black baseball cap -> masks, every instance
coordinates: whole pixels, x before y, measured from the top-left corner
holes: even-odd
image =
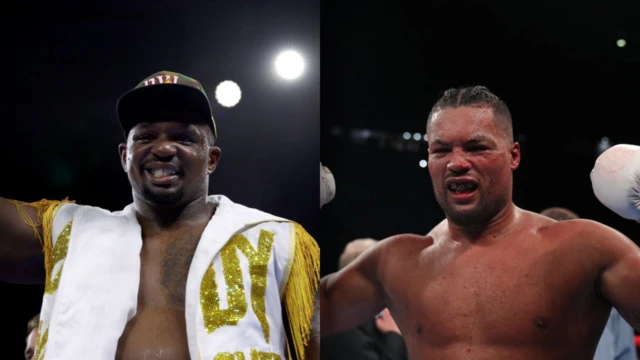
[[[190,121],[209,125],[213,133],[214,139],[218,138],[215,121],[213,118],[210,103],[202,86],[198,81],[182,74],[168,71],[160,71],[145,78],[133,89],[127,92],[119,98],[116,107],[117,115],[126,136],[133,127],[139,123],[154,120],[154,114],[170,109],[192,114],[196,116],[184,117]]]

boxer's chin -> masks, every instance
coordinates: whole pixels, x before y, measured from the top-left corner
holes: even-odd
[[[476,203],[469,205],[455,205],[451,206],[447,209],[443,209],[448,218],[455,223],[461,225],[474,225],[482,223],[486,221],[487,214],[483,210],[480,205]]]
[[[487,215],[481,200],[477,198],[467,203],[458,203],[449,198],[449,194],[445,192],[436,197],[437,201],[447,217],[452,221],[460,225],[476,225],[486,220]]]
[[[143,196],[148,202],[152,204],[170,206],[179,204],[182,200],[184,196],[184,192],[182,187],[165,189],[146,186],[143,186],[142,191]]]

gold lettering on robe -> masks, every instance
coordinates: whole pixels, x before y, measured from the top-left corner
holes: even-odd
[[[278,354],[269,352],[265,352],[259,351],[255,349],[251,349],[250,352],[251,360],[281,360],[281,358]],[[230,353],[228,352],[222,352],[224,353],[219,353],[215,356],[213,360],[245,360],[245,355],[241,352]]]
[[[232,354],[233,353],[223,352],[225,353],[220,353],[215,356],[213,360],[245,360],[244,354],[241,352],[236,352]]]
[[[56,274],[52,277],[55,265],[61,261],[64,261],[67,255],[71,229],[72,225],[72,221],[70,221],[63,229],[57,239],[52,251],[52,255],[51,268],[46,270],[50,275],[49,281],[46,283],[44,293],[49,295],[54,294],[57,290],[59,285],[60,279],[64,265],[64,263],[61,265]]]
[[[222,261],[223,274],[225,279],[228,305],[227,309],[220,309],[218,287],[215,278],[215,271],[211,262],[201,283],[200,298],[205,327],[209,334],[213,333],[216,329],[226,325],[234,326],[246,315],[247,305],[242,272],[238,255],[238,250],[246,257],[249,263],[249,272],[251,283],[251,305],[261,325],[266,342],[269,343],[270,333],[266,312],[266,294],[268,263],[271,256],[274,234],[265,230],[261,230],[258,241],[258,249],[254,248],[246,237],[241,234],[232,237],[229,241],[221,250],[220,254]]]
[[[259,351],[255,349],[251,349],[251,360],[281,360],[281,358],[278,354],[269,352],[265,352]]]

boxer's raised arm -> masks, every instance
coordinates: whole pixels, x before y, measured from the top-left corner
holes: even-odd
[[[49,261],[51,259],[53,243],[53,220],[61,206],[66,203],[74,203],[66,199],[61,201],[45,199],[30,203],[21,202],[0,197],[0,281],[29,284],[44,282],[46,277],[45,266],[45,256]]]
[[[7,282],[20,283],[43,283],[45,278],[44,259],[43,248],[39,239],[42,239],[42,224],[38,220],[38,208],[31,206],[17,206],[15,202],[4,198],[0,198],[0,280]]]
[[[624,235],[611,228],[599,224],[590,229],[591,234],[597,237],[596,241],[602,244],[599,250],[605,259],[605,265],[600,277],[600,285],[598,290],[618,311],[631,326],[640,332],[640,248]]]
[[[618,232],[605,226],[597,226],[591,233],[597,237],[597,241],[602,242],[603,256],[607,257],[604,271],[601,277],[601,289],[604,294],[618,311],[635,329],[640,331],[640,248],[625,236]],[[640,221],[640,146],[625,144],[619,144],[608,149],[598,157],[590,175],[594,193],[600,202],[623,218]]]
[[[381,254],[385,245],[384,242],[380,242],[359,255],[354,261],[340,271],[323,277],[320,284],[321,310],[321,333],[322,337],[352,329],[371,319],[385,308],[385,298],[383,289],[379,282],[379,266]]]

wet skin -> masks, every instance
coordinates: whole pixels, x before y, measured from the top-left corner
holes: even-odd
[[[370,319],[385,307],[389,308],[405,339],[411,359],[591,359],[613,303],[631,325],[640,329],[640,289],[640,262],[640,249],[622,234],[601,224],[586,220],[557,222],[537,214],[519,209],[512,202],[513,172],[520,164],[520,150],[496,120],[491,109],[463,107],[444,109],[435,115],[428,129],[430,144],[428,165],[436,199],[447,217],[426,236],[404,234],[381,241],[340,272],[323,277],[321,283],[322,335],[326,336],[352,328]]]

